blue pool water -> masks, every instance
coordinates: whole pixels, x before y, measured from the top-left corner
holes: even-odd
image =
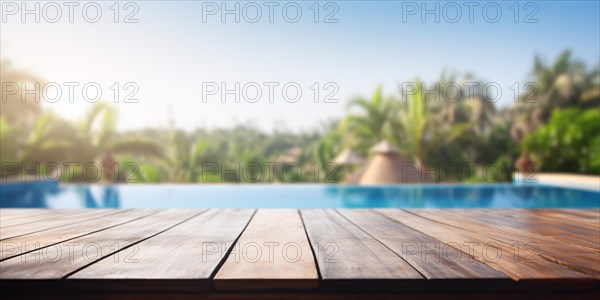
[[[596,208],[600,208],[600,192],[590,190],[565,188],[535,184],[527,185],[504,184],[476,185],[456,184],[383,186],[373,187],[333,185],[148,185],[59,185],[55,183],[36,183],[28,184],[0,184],[0,207],[41,208]]]

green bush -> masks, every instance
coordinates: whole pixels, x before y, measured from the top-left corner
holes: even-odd
[[[555,110],[549,122],[539,128],[532,134],[526,137],[523,142],[523,148],[529,152],[533,160],[541,167],[541,171],[550,172],[566,172],[596,174],[600,174],[600,111],[593,109],[583,110],[572,108],[573,109]]]

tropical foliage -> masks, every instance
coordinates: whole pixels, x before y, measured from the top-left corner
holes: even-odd
[[[536,130],[533,134],[526,137],[523,144],[525,150],[532,154],[532,159],[546,171],[600,174],[600,112],[596,110],[584,110],[573,108],[554,111],[549,122]]]
[[[570,51],[565,51],[551,64],[536,56],[529,79],[531,83],[519,96],[518,103],[500,108],[480,89],[486,82],[469,74],[462,75],[444,72],[433,82],[424,82],[417,78],[412,81],[409,89],[387,92],[380,86],[376,87],[371,96],[352,99],[348,105],[348,115],[338,120],[330,120],[311,132],[295,133],[277,131],[266,133],[250,125],[240,125],[227,129],[185,131],[174,126],[123,132],[115,130],[118,116],[111,105],[98,103],[76,122],[70,122],[44,109],[35,101],[22,101],[16,98],[5,99],[9,93],[3,92],[0,114],[0,160],[3,164],[0,175],[14,175],[16,170],[3,167],[6,163],[18,165],[17,172],[32,172],[31,167],[56,162],[75,162],[81,165],[92,162],[116,162],[121,166],[134,162],[136,167],[111,179],[123,181],[172,182],[331,182],[341,179],[343,175],[331,168],[331,163],[340,152],[350,148],[362,156],[369,156],[369,147],[384,139],[398,146],[404,156],[424,167],[451,164],[463,167],[463,179],[476,182],[486,181],[472,165],[494,164],[504,171],[498,180],[510,180],[514,162],[522,151],[527,151],[543,171],[600,174],[600,129],[599,125],[600,85],[598,67],[588,70],[584,64],[572,58]],[[8,62],[2,62],[2,82],[41,82],[36,76],[12,68]],[[478,82],[477,88],[457,94],[447,93],[437,87],[433,93],[431,87],[438,85],[442,87],[465,82]],[[74,179],[63,176],[63,180],[84,180],[77,173]],[[293,179],[286,170],[293,170]],[[33,172],[42,171],[34,167]]]

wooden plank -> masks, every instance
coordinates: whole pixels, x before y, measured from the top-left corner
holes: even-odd
[[[316,258],[322,279],[322,287],[327,289],[362,290],[382,291],[387,290],[424,290],[425,284],[424,278],[412,267],[405,261],[378,241],[361,230],[333,210],[317,209],[310,209],[306,210],[300,210],[310,242],[316,254]]]
[[[597,280],[590,276],[549,261],[526,249],[521,249],[517,252],[515,248],[511,245],[472,231],[426,218],[414,213],[421,210],[410,211],[387,209],[376,209],[382,214],[444,242],[460,248],[463,252],[472,253],[474,258],[509,276],[517,281],[516,288],[521,289],[570,289],[574,288],[587,289],[597,289]]]
[[[49,209],[35,209],[13,208],[0,208],[0,222],[6,219],[6,220],[13,219],[25,216],[33,215],[42,213],[46,213]]]
[[[568,221],[576,220],[579,223],[585,223],[586,225],[590,225],[600,227],[600,210],[596,209],[583,210],[575,209],[562,209],[558,210],[552,209],[536,209],[534,210],[530,210],[530,213],[540,216],[547,216],[551,217],[555,219],[562,219]]]
[[[23,212],[15,214],[16,213],[8,213],[4,212],[8,209],[0,209],[0,227],[4,227],[11,224],[7,224],[12,222],[12,224],[17,223],[21,220],[24,219],[39,217],[45,215],[52,213],[57,210],[38,210],[36,209],[29,212]]]
[[[566,225],[572,228],[581,229],[587,231],[582,234],[592,234],[598,236],[600,236],[599,228],[600,230],[600,218],[594,222],[588,222],[587,217],[584,217],[567,213],[567,210],[557,210],[535,209],[506,209],[500,210],[486,209],[478,210],[478,211],[488,213],[495,213],[497,212],[507,217],[518,220],[522,218],[529,219],[533,219],[537,222]],[[596,214],[600,217],[600,210],[591,210]]]
[[[19,236],[43,231],[70,225],[85,221],[96,219],[123,212],[123,210],[107,209],[96,209],[92,210],[90,209],[76,212],[65,217],[57,216],[57,218],[48,218],[39,222],[28,224],[24,224],[1,228],[0,229],[0,241]]]
[[[211,288],[211,278],[231,247],[240,235],[252,217],[254,210],[242,209],[225,209],[223,210],[210,210],[156,236],[139,243],[139,250],[136,255],[137,263],[131,263],[115,262],[111,259],[103,259],[88,267],[75,273],[67,278],[67,283],[69,287],[82,289],[89,288],[96,290],[145,291],[205,291]]]
[[[571,214],[584,218],[589,218],[589,219],[598,221],[600,217],[600,209],[557,209],[559,210],[554,210],[554,211],[565,214]],[[540,211],[553,211],[550,209],[540,209]]]
[[[431,281],[452,279],[451,273],[463,274],[475,271],[459,264],[456,270],[445,262],[443,269],[429,262],[420,262],[398,251],[402,241],[420,240],[427,247],[432,243],[442,242],[471,255],[476,259],[513,278],[518,289],[534,289],[538,292],[558,289],[575,290],[598,290],[598,279],[583,274],[564,262],[571,253],[558,253],[559,247],[565,245],[564,235],[586,239],[596,226],[591,220],[595,212],[535,210],[530,218],[526,210],[473,211],[449,210],[437,214],[437,210],[409,211],[375,210],[386,217],[365,211],[345,210],[308,210],[301,213],[311,242],[316,242],[318,268],[323,275],[322,288],[337,288],[346,293],[352,290],[382,291],[396,289],[404,290],[431,288]],[[210,288],[211,276],[217,273],[218,266],[236,255],[231,245],[251,218],[251,210],[245,217],[245,223],[230,215],[224,216],[221,210],[210,211],[189,220],[154,236],[157,231],[174,221],[165,216],[153,215],[156,211],[142,210],[128,211],[120,210],[114,215],[11,238],[0,242],[1,258],[13,254],[12,246],[26,244],[26,251],[33,250],[32,242],[39,241],[45,252],[38,257],[50,260],[30,265],[30,259],[36,257],[32,252],[0,262],[0,285],[3,292],[22,289],[47,292],[47,288],[64,291],[63,287],[80,289],[91,288],[95,291],[147,293],[154,290],[178,293],[206,291]],[[70,254],[65,245],[58,260],[52,260],[59,248],[51,246],[68,240],[72,243],[86,244],[97,243],[103,251],[102,259],[86,261],[84,255],[75,248],[71,264],[63,259]],[[540,239],[554,247],[545,249],[562,260],[558,264],[537,251],[522,248],[517,255],[510,240]],[[138,252],[133,257],[138,263],[115,262],[112,247],[115,241],[138,241]],[[415,267],[416,278],[377,277],[378,272],[385,274],[397,272],[396,259],[407,265],[397,254],[401,255]],[[252,230],[254,222],[261,224],[258,218],[252,221],[239,241],[241,246],[245,235],[251,240],[261,240],[261,235],[281,236],[275,233],[265,232],[263,224]],[[291,221],[274,213],[267,218],[261,218],[268,224],[275,222],[274,231],[286,230],[277,227],[287,227]],[[236,235],[220,248],[231,222],[240,224]],[[119,250],[119,257],[123,260],[135,247]],[[466,279],[474,286],[482,284],[473,272],[473,279]],[[198,244],[199,239],[212,233],[216,236],[207,238],[208,242]],[[333,275],[336,271],[347,274],[336,281]],[[293,292],[301,298],[311,290]],[[61,278],[76,271],[68,280],[56,280],[51,278]],[[219,298],[230,293],[214,293],[209,295]],[[318,294],[325,298],[331,296],[333,291]],[[372,298],[386,294],[364,294]],[[269,294],[275,298],[291,294]],[[93,255],[95,247],[91,247],[88,252]],[[93,270],[86,278],[84,271]],[[408,297],[422,294],[402,294]],[[418,272],[424,274],[427,280],[420,277]],[[121,293],[122,298],[133,295]],[[11,274],[15,277],[6,277],[2,274]],[[315,227],[311,237],[310,227]],[[573,249],[571,244],[564,249]]]
[[[27,230],[30,228],[37,228],[42,229],[52,227],[48,222],[55,222],[56,220],[60,220],[60,222],[66,222],[75,218],[87,218],[84,216],[93,216],[98,213],[99,209],[48,209],[46,211],[31,215],[25,215],[19,218],[4,221],[0,227],[0,233],[7,230],[10,226],[12,230],[18,226]]]
[[[514,282],[506,275],[476,260],[467,253],[459,250],[441,241],[371,210],[353,209],[339,209],[340,213],[354,224],[378,240],[405,260],[414,268],[427,278],[428,290],[477,290],[482,291],[499,290],[511,290]]]
[[[34,210],[30,212],[13,215],[7,217],[3,215],[0,218],[0,228],[28,223],[30,223],[55,217],[55,216],[60,215],[75,214],[79,212],[79,210],[53,209],[48,209],[46,210]],[[1,211],[4,209],[0,209],[0,213]]]
[[[414,213],[433,220],[472,231],[480,232],[481,234],[496,240],[502,241],[509,245],[514,245],[515,249],[518,246],[520,250],[524,248],[533,252],[546,259],[598,278],[600,278],[600,255],[596,252],[554,239],[551,235],[556,235],[556,231],[550,231],[554,228],[547,228],[544,235],[528,232],[529,228],[527,225],[523,226],[516,222],[512,223],[510,226],[494,223],[503,218],[497,215],[486,214],[476,210],[463,210],[462,215],[452,211],[446,210],[419,210]]]
[[[474,215],[467,210],[458,210],[454,211],[455,214],[469,217],[473,217],[485,222],[511,227],[525,228],[528,232],[545,236],[549,236],[554,239],[566,242],[573,245],[576,245],[588,251],[600,253],[600,228],[577,220],[575,216],[568,215],[569,219],[564,219],[560,217],[555,217],[540,215],[531,210],[511,209],[507,210],[504,209],[500,210],[473,210],[478,213]]]
[[[270,289],[309,289],[318,287],[318,274],[311,248],[309,244],[303,224],[298,211],[291,209],[274,210],[276,209],[261,209],[255,215],[214,279],[215,289],[220,290],[247,290]]]
[[[126,250],[121,250],[170,228],[204,211],[205,210],[166,210],[101,231],[80,237],[39,250],[35,251],[0,262],[0,279],[60,279],[74,272],[103,258],[111,256],[113,260],[121,260],[135,264],[135,254],[138,246],[134,246]]]
[[[107,210],[105,216],[91,219],[73,224],[19,236],[0,241],[0,261],[38,249],[43,248],[78,237],[106,229],[118,225],[123,224],[148,215],[158,212],[157,210]]]
[[[0,208],[0,227],[4,226],[5,223],[10,222],[14,223],[19,221],[20,219],[38,216],[47,214],[52,210],[46,209],[16,209],[10,208],[12,209]]]

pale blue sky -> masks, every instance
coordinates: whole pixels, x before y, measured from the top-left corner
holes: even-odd
[[[135,24],[113,23],[109,2],[101,2],[103,14],[101,21],[95,24],[87,23],[76,12],[74,24],[62,20],[55,24],[29,22],[23,23],[16,17],[1,23],[2,58],[10,59],[16,67],[28,69],[50,81],[100,82],[105,100],[112,100],[112,82],[136,82],[140,89],[136,96],[140,102],[136,104],[115,104],[120,113],[119,128],[124,129],[158,126],[166,126],[168,109],[172,112],[178,126],[189,129],[201,126],[216,127],[229,126],[234,122],[251,123],[266,130],[285,125],[290,130],[314,129],[324,119],[343,116],[348,99],[357,95],[370,95],[376,85],[383,84],[385,94],[396,93],[400,82],[412,80],[417,76],[428,81],[435,80],[443,69],[461,72],[469,71],[485,80],[497,82],[503,89],[502,106],[512,101],[509,88],[515,82],[524,82],[536,52],[549,60],[568,47],[591,67],[599,62],[600,22],[598,1],[551,1],[535,2],[539,10],[534,16],[538,23],[513,22],[513,1],[501,2],[502,16],[496,24],[483,19],[481,9],[475,8],[474,23],[468,22],[467,7],[462,6],[462,16],[457,23],[446,22],[441,15],[441,23],[435,23],[431,14],[423,24],[419,14],[409,16],[402,22],[402,1],[338,1],[337,23],[315,23],[310,8],[314,1],[297,1],[304,12],[298,23],[286,22],[276,7],[274,23],[269,23],[264,5],[262,18],[256,23],[235,23],[231,17],[223,24],[217,16],[208,16],[207,22],[202,22],[202,3],[192,1],[138,1],[139,11],[135,16],[140,22]],[[294,104],[278,99],[270,104],[265,96],[257,103],[235,103],[231,100],[224,104],[211,97],[206,104],[201,101],[201,82],[246,82],[299,82],[304,97]],[[339,88],[336,97],[340,103],[314,103],[310,86],[315,83],[335,82]],[[62,101],[44,105],[69,118],[75,118],[90,105],[78,99],[73,103]],[[525,8],[526,1],[520,3],[520,20],[533,11],[533,7]],[[321,2],[321,19],[330,11],[323,8],[325,2]],[[439,1],[441,9],[448,3]],[[429,8],[437,2],[427,2]]]

